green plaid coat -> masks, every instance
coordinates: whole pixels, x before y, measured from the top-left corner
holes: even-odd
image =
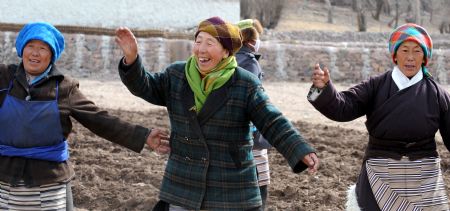
[[[264,136],[287,160],[294,172],[301,172],[307,168],[301,160],[305,155],[315,151],[305,141],[289,120],[285,118],[277,108],[270,103],[257,78],[247,71],[238,67],[230,80],[223,86],[209,95],[201,111],[197,114],[191,109],[194,104],[194,98],[185,76],[185,62],[176,62],[157,74],[145,71],[139,56],[134,64],[127,66],[120,60],[119,71],[122,81],[133,94],[153,104],[165,106],[168,111],[171,127],[171,134],[170,141],[171,149],[160,191],[160,199],[171,204],[190,209],[227,210],[243,210],[261,206],[261,200],[257,179],[256,167],[253,161],[252,147],[253,143],[250,128],[251,121]],[[238,162],[232,158],[239,158]]]

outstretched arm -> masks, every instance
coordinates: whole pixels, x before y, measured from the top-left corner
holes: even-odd
[[[371,85],[370,81],[365,81],[357,85],[352,87],[346,91],[339,92],[333,85],[332,81],[330,79],[330,74],[328,68],[324,66],[323,71],[318,63],[316,64],[311,76],[312,84],[307,97],[309,102],[320,112],[330,119],[337,121],[350,121],[360,117],[366,114],[367,108],[370,104],[370,95]]]
[[[125,27],[120,27],[116,29],[116,35],[115,40],[116,42],[122,50],[123,54],[124,54],[125,58],[124,62],[127,64],[133,64],[136,59],[138,54],[138,50],[137,41],[134,35],[129,28]]]

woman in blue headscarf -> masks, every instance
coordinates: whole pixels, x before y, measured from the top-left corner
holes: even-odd
[[[71,116],[94,133],[108,140],[128,148],[136,152],[140,152],[146,142],[151,148],[161,152],[168,152],[167,135],[158,129],[148,129],[138,125],[129,124],[115,117],[100,109],[80,92],[77,81],[60,73],[56,67],[55,63],[59,58],[64,49],[64,37],[54,26],[43,22],[26,24],[18,35],[16,41],[17,55],[22,58],[21,64],[0,65],[0,210],[72,210],[73,206],[70,182],[74,175],[73,169],[69,162],[69,155],[67,138],[72,129]]]
[[[401,26],[394,30],[389,39],[389,51],[394,65],[393,69],[362,82],[346,91],[338,92],[333,85],[327,68],[321,69],[318,64],[313,72],[312,80],[313,85],[308,96],[309,100],[315,108],[330,119],[338,121],[350,121],[365,115],[367,119],[365,124],[368,130],[369,138],[357,183],[349,191],[349,201],[347,205],[347,210],[382,211],[393,210],[397,211],[410,210],[449,210],[447,194],[440,167],[440,160],[436,147],[435,134],[439,131],[446,147],[450,150],[450,96],[448,92],[435,82],[426,67],[432,56],[432,39],[424,28],[416,24],[410,23]]]

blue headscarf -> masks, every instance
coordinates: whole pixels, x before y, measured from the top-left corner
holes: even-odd
[[[51,48],[52,52],[52,63],[59,59],[63,51],[65,46],[64,42],[64,38],[61,32],[52,25],[48,23],[44,22],[37,22],[33,23],[29,23],[24,26],[19,33],[18,37],[17,37],[15,46],[17,51],[17,55],[21,58],[23,53],[23,49],[28,42],[32,40],[39,40],[47,44]]]

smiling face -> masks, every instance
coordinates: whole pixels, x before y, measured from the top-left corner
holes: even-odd
[[[224,58],[228,57],[229,53],[221,44],[217,39],[208,33],[204,32],[199,32],[195,40],[193,51],[194,56],[195,54],[196,60],[201,73],[205,73],[209,72]]]
[[[399,47],[396,53],[395,58],[398,67],[404,75],[410,78],[417,74],[417,72],[421,70],[421,67],[424,61],[424,54],[423,50],[418,43],[417,43],[413,41],[404,41]]]
[[[32,40],[26,44],[23,50],[23,54],[22,56],[24,68],[27,73],[35,76],[39,75],[45,71],[49,65],[51,61],[52,57],[52,52],[49,46],[45,43],[39,40]]]

